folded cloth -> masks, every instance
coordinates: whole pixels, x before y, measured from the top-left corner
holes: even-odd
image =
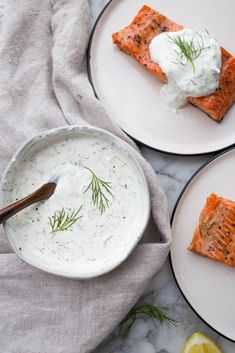
[[[137,300],[153,276],[161,267],[168,253],[170,240],[170,230],[166,199],[153,170],[140,154],[136,146],[111,119],[94,95],[87,78],[86,67],[86,51],[90,33],[90,14],[87,0],[0,0],[0,60],[1,64],[0,75],[0,117],[1,121],[0,140],[1,147],[0,164],[0,171],[3,172],[12,155],[21,144],[41,131],[69,124],[78,125],[91,124],[110,131],[129,143],[141,164],[149,184],[155,237],[153,243],[147,240],[137,246],[133,253],[120,267],[108,274],[95,279],[84,281],[69,280],[50,275],[33,268],[19,260],[8,246],[2,231],[0,238],[0,353],[89,353],[111,332]]]

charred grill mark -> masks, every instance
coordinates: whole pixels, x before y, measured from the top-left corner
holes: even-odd
[[[169,29],[165,26],[162,26],[160,29],[161,32],[167,32],[168,30]]]
[[[141,44],[141,38],[139,34],[135,34],[133,38],[133,40],[137,45],[139,48]]]

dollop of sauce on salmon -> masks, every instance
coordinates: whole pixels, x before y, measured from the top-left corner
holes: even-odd
[[[168,82],[162,86],[161,91],[162,98],[170,107],[178,109],[188,103],[188,97],[200,97],[207,96],[215,92],[219,85],[221,67],[222,63],[221,56],[221,49],[217,41],[205,32],[197,32],[190,29],[182,29],[182,30],[168,33],[164,32],[156,36],[151,40],[149,48],[150,52],[150,57],[153,62],[158,64],[167,77]]]

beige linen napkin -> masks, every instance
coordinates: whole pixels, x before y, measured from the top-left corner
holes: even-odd
[[[170,234],[166,200],[154,172],[148,163],[142,158],[134,144],[107,115],[104,109],[95,97],[87,78],[85,59],[90,30],[90,14],[87,0],[0,0],[1,21],[0,38],[0,115],[1,122],[0,139],[1,146],[0,169],[2,174],[13,154],[22,143],[41,131],[69,124],[92,124],[110,131],[127,141],[133,146],[147,178],[150,190],[153,217],[155,224],[155,242],[150,243],[146,242],[139,245],[127,261],[114,271],[99,278],[87,281],[68,280],[44,273],[25,264],[13,254],[6,241],[2,231],[0,235],[0,353],[80,353],[91,352],[114,328],[137,300],[154,274],[158,271],[165,259],[169,250]]]

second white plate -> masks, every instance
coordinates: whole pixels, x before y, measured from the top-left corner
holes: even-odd
[[[210,161],[198,171],[186,187],[184,191],[179,199],[174,212],[172,224],[172,239],[171,256],[172,268],[177,282],[182,292],[189,303],[199,316],[214,329],[222,335],[235,342],[235,302],[234,298],[235,288],[235,268],[230,267],[221,263],[205,258],[199,256],[187,250],[187,248],[191,241],[195,230],[198,225],[200,213],[204,206],[208,196],[213,192],[220,196],[231,200],[235,200],[235,189],[234,185],[235,165],[235,147]]]
[[[110,115],[120,126],[125,132],[138,141],[152,148],[169,153],[188,155],[193,155],[209,153],[221,150],[235,143],[235,105],[230,109],[223,121],[219,124],[210,119],[206,114],[189,104],[177,114],[162,101],[159,94],[161,83],[130,57],[120,51],[112,42],[111,34],[119,30],[130,23],[141,7],[145,4],[161,12],[173,20],[187,27],[197,30],[202,30],[206,28],[213,37],[217,38],[220,44],[234,55],[235,39],[231,34],[234,21],[235,2],[228,0],[221,1],[207,0],[198,0],[190,3],[186,0],[134,0],[112,0],[98,19],[91,38],[88,59],[88,64],[90,80],[98,97],[107,109]],[[226,16],[221,16],[221,13],[226,13]]]

